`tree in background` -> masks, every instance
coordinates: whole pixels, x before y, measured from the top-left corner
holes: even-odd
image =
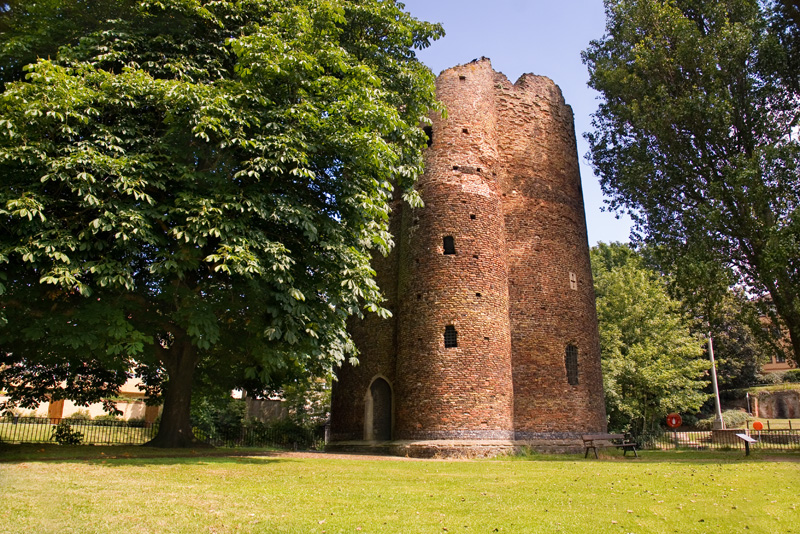
[[[110,18],[97,20],[93,0],[50,0],[44,3],[7,2],[3,5],[1,47],[7,58],[21,42],[27,47],[19,62],[49,57],[27,66],[24,82],[15,63],[3,71],[5,90],[0,97],[0,261],[3,265],[0,293],[0,385],[18,402],[31,404],[53,396],[93,402],[113,393],[134,369],[153,391],[163,391],[164,409],[159,433],[150,445],[172,447],[194,444],[188,411],[194,383],[228,388],[265,389],[299,373],[323,375],[355,351],[345,328],[346,317],[368,310],[384,314],[369,255],[389,250],[388,201],[396,185],[412,205],[420,203],[412,185],[421,171],[425,136],[419,126],[436,105],[432,73],[416,60],[415,52],[443,34],[440,26],[415,20],[392,0],[136,0],[109,2]]]
[[[591,44],[583,55],[590,72],[590,85],[602,94],[602,102],[594,117],[589,156],[614,209],[630,212],[640,238],[662,255],[659,264],[668,265],[686,295],[699,290],[720,298],[734,285],[744,286],[751,295],[756,295],[764,313],[789,332],[796,362],[800,357],[800,153],[798,142],[798,34],[796,2],[777,3],[754,0],[607,0],[607,35]]]
[[[602,367],[609,425],[614,431],[627,431],[640,435],[656,428],[670,412],[696,412],[708,397],[703,391],[706,373],[711,364],[703,358],[702,340],[690,332],[690,321],[683,313],[679,303],[669,297],[665,283],[657,272],[646,268],[640,255],[627,245],[617,243],[609,245],[601,243],[590,250],[595,284],[600,335]]]

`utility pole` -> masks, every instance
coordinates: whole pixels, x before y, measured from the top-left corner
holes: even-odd
[[[723,421],[721,407],[716,370],[711,332],[708,333],[708,350],[711,362],[711,372],[713,389],[714,391],[716,412],[714,424],[713,426],[714,430],[726,429]]]

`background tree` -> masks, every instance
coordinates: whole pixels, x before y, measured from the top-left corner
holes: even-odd
[[[133,369],[164,394],[162,425],[152,445],[174,447],[193,443],[188,411],[193,384],[199,381],[257,389],[297,372],[324,374],[354,350],[344,325],[347,317],[367,310],[385,314],[369,263],[371,251],[386,252],[392,243],[387,224],[389,199],[395,184],[412,204],[419,203],[412,184],[421,170],[425,135],[418,126],[436,106],[432,73],[416,60],[414,51],[442,35],[441,27],[414,19],[391,0],[138,0],[111,21],[81,29],[81,40],[67,39],[55,57],[27,66],[26,80],[8,83],[0,99],[0,259],[4,266],[0,302],[7,324],[0,329],[0,384],[20,403],[38,402],[51,394],[92,401],[115,389]],[[60,18],[36,11],[25,24],[45,26]],[[51,1],[58,8],[81,3]]]
[[[679,303],[668,296],[666,285],[657,273],[645,267],[641,257],[627,245],[601,243],[591,249],[592,266],[596,289],[603,375],[609,426],[616,431],[627,431],[640,435],[657,428],[669,412],[696,412],[708,397],[702,390],[707,383],[704,379],[710,363],[703,358],[702,340],[690,333],[690,319],[683,314]]]
[[[685,313],[692,318],[691,329],[696,335],[706,338],[711,334],[714,344],[718,378],[721,389],[748,387],[756,384],[760,378],[761,366],[770,361],[772,355],[785,358],[791,349],[786,342],[785,334],[770,321],[764,311],[768,302],[753,298],[742,289],[735,286],[736,282],[730,270],[708,253],[700,253],[696,256],[673,257],[662,250],[644,247],[641,251],[647,266],[663,274],[668,273],[668,291],[671,297],[680,303]]]
[[[588,134],[590,157],[613,208],[630,212],[640,238],[666,256],[661,263],[676,266],[676,280],[689,293],[713,279],[720,294],[735,282],[761,298],[764,311],[789,331],[796,361],[800,352],[800,184],[797,135],[798,115],[797,71],[790,67],[797,57],[788,44],[794,36],[791,16],[778,20],[773,3],[754,0],[641,0],[606,2],[607,36],[592,43],[583,55],[590,72],[590,85],[601,93],[602,101],[593,121],[594,131]]]

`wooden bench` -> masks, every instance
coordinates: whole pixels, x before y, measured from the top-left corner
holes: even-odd
[[[595,458],[598,458],[597,446],[614,446],[623,449],[623,456],[625,456],[630,449],[638,459],[635,442],[628,440],[624,434],[584,434],[582,438],[585,449],[585,458],[587,458],[590,450],[594,451]],[[600,442],[611,442],[609,445]]]

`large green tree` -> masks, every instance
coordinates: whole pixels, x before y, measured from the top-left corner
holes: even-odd
[[[789,331],[796,360],[800,355],[800,189],[797,72],[795,1],[779,3],[755,0],[608,0],[606,36],[592,43],[583,55],[590,72],[590,85],[601,93],[601,104],[594,117],[589,156],[613,208],[630,212],[639,236],[663,255],[659,263],[672,266],[685,294],[708,290],[707,295],[724,295],[730,285],[740,285],[759,297],[765,311]]]
[[[680,303],[670,298],[664,281],[658,273],[646,267],[640,255],[627,245],[617,243],[609,245],[601,243],[591,249],[591,259],[596,292],[603,376],[609,425],[613,430],[630,432],[640,435],[656,428],[670,412],[696,412],[709,396],[702,392],[707,382],[704,378],[710,363],[703,358],[703,341],[690,332],[691,322],[681,309]]]
[[[411,203],[419,202],[412,188],[421,168],[425,136],[419,126],[436,105],[432,73],[416,60],[415,52],[443,34],[440,26],[418,21],[392,0],[140,0],[114,3],[114,17],[82,26],[83,18],[72,19],[79,31],[62,28],[67,11],[87,8],[89,0],[51,0],[43,5],[67,10],[59,16],[28,6],[20,18],[12,12],[26,3],[6,2],[3,16],[8,43],[26,36],[24,27],[42,28],[53,23],[66,39],[52,55],[27,66],[24,81],[15,78],[11,68],[0,96],[0,303],[6,324],[0,328],[0,384],[13,398],[30,404],[47,396],[67,396],[87,403],[112,393],[134,369],[149,385],[161,386],[165,400],[160,431],[151,445],[184,446],[193,442],[188,407],[194,382],[245,386],[251,392],[299,371],[325,373],[354,350],[344,326],[348,315],[383,311],[369,255],[392,246],[388,230],[388,200],[397,186]],[[51,55],[53,44],[48,39],[28,40],[32,48],[43,42]]]

